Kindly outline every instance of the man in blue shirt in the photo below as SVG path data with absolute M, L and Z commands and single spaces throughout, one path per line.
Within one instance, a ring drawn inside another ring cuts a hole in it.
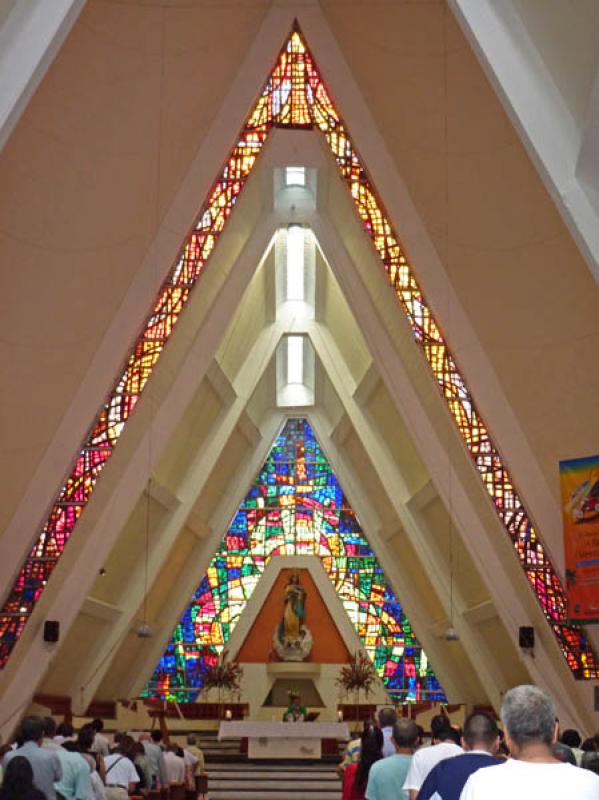
M 429 774 L 423 784 L 418 795 L 418 800 L 459 800 L 463 788 L 469 776 L 480 768 L 497 765 L 502 762 L 495 757 L 499 746 L 499 732 L 494 719 L 484 712 L 474 712 L 466 719 L 462 740 L 462 746 L 466 752 L 446 759 L 437 764 Z
M 407 793 L 402 788 L 406 777 L 419 734 L 416 724 L 410 719 L 400 719 L 393 725 L 391 741 L 394 747 L 395 753 L 374 763 L 370 770 L 365 796 L 367 800 L 388 800 L 392 798 L 407 800 Z
M 54 783 L 60 781 L 62 774 L 62 770 L 60 760 L 54 751 L 42 748 L 43 732 L 42 720 L 36 716 L 30 716 L 24 718 L 19 727 L 17 738 L 21 745 L 16 749 L 9 751 L 4 757 L 2 765 L 4 770 L 12 757 L 23 756 L 30 762 L 33 771 L 34 785 L 46 795 L 47 800 L 57 800 Z

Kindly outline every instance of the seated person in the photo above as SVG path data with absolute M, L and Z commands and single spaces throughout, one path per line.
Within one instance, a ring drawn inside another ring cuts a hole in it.
M 306 707 L 301 705 L 301 696 L 297 693 L 290 693 L 290 703 L 284 714 L 283 719 L 285 721 L 303 721 L 306 719 L 307 713 Z

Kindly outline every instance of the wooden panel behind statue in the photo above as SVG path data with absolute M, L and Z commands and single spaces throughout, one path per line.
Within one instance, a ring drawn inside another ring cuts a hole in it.
M 284 604 L 282 618 L 273 635 L 273 645 L 276 652 L 283 661 L 303 661 L 307 659 L 311 651 L 313 642 L 311 633 L 305 623 L 306 611 L 306 593 L 301 585 L 298 571 L 293 571 L 284 590 Z

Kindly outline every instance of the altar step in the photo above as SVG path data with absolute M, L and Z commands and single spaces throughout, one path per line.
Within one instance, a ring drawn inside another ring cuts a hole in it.
M 209 792 L 210 800 L 339 800 L 341 793 L 341 783 L 337 775 L 334 765 L 315 763 L 285 763 L 275 762 L 255 763 L 220 764 L 208 765 L 209 777 Z

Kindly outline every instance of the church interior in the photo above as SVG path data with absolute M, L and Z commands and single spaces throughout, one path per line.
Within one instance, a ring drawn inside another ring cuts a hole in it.
M 498 712 L 504 692 L 522 683 L 540 686 L 553 696 L 561 722 L 590 736 L 599 730 L 599 632 L 568 616 L 559 463 L 599 453 L 599 333 L 599 5 L 593 0 L 66 0 L 52 3 L 5 0 L 0 6 L 0 197 L 2 418 L 0 504 L 0 733 L 7 740 L 23 714 L 38 713 L 80 724 L 100 716 L 107 730 L 145 730 L 159 724 L 181 734 L 200 729 L 214 736 L 223 720 L 280 721 L 291 694 L 299 692 L 314 721 L 334 725 L 388 704 L 423 724 L 443 706 L 457 721 L 475 707 Z M 367 693 L 341 678 L 364 654 L 373 671 Z M 230 683 L 213 676 L 232 667 Z

